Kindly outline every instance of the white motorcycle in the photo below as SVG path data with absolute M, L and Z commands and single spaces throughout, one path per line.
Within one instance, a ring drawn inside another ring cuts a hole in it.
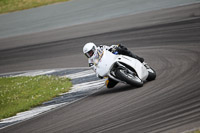
M 104 77 L 108 77 L 116 81 L 125 83 L 129 84 L 133 86 L 139 87 L 143 86 L 144 81 L 150 81 L 155 79 L 156 77 L 156 72 L 150 67 L 148 65 L 128 56 L 115 54 L 107 50 L 103 50 L 99 55 L 98 59 L 97 59 L 95 64 L 96 66 L 96 72 L 99 76 Z

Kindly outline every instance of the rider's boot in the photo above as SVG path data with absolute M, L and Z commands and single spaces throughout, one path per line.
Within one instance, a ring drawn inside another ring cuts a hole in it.
M 117 85 L 118 82 L 110 78 L 109 77 L 106 81 L 106 83 L 105 83 L 107 88 L 112 88 Z

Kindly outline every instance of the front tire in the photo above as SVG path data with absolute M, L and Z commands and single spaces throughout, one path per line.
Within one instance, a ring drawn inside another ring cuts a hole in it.
M 140 87 L 144 86 L 143 85 L 143 81 L 138 77 L 132 74 L 128 73 L 129 72 L 125 69 L 118 69 L 115 74 L 116 74 L 116 75 L 120 80 L 124 81 L 129 84 L 133 86 Z

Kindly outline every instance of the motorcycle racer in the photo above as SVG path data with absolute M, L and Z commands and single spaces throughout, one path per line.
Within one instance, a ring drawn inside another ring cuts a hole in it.
M 138 59 L 142 64 L 144 61 L 144 59 L 143 58 L 138 56 L 134 54 L 130 51 L 124 46 L 120 45 L 122 44 L 108 46 L 106 45 L 101 45 L 97 47 L 93 42 L 88 42 L 90 43 L 86 43 L 83 48 L 83 53 L 85 54 L 88 59 L 89 67 L 91 67 L 94 71 L 95 72 L 97 77 L 102 79 L 104 77 L 99 76 L 96 72 L 96 67 L 95 65 L 99 58 L 102 54 L 103 50 L 105 49 L 113 53 L 114 54 L 120 54 L 132 57 L 133 58 Z M 107 81 L 106 79 L 106 84 L 107 88 L 113 88 L 118 82 L 110 78 L 109 77 Z

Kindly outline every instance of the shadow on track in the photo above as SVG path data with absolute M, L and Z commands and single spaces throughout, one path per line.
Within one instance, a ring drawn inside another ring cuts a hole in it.
M 98 92 L 91 95 L 92 96 L 98 96 L 108 94 L 119 93 L 120 92 L 129 91 L 135 89 L 139 89 L 139 88 L 128 85 L 120 84 L 118 85 L 113 88 L 112 88 L 109 89 L 105 87 L 104 89 Z

